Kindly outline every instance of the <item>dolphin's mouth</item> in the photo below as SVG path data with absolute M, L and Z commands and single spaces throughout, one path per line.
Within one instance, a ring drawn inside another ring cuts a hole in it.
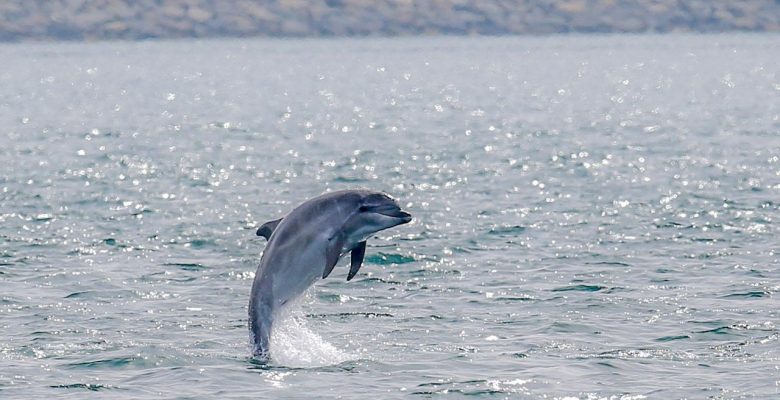
M 395 218 L 402 220 L 401 224 L 411 222 L 412 218 L 411 214 L 401 210 L 400 208 L 394 205 L 381 205 L 383 206 L 372 207 L 371 211 L 390 217 Z

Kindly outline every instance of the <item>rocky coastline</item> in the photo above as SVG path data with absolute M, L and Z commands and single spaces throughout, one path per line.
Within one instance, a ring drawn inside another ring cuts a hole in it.
M 734 31 L 780 31 L 780 0 L 649 0 L 627 1 L 605 0 L 558 0 L 554 1 L 508 0 L 323 0 L 317 1 L 295 0 L 230 0 L 5 0 L 0 2 L 0 41 L 49 40 L 138 40 L 160 38 L 248 37 L 256 36 L 277 37 L 397 36 L 402 35 L 516 35 L 520 34 L 593 33 L 723 32 Z

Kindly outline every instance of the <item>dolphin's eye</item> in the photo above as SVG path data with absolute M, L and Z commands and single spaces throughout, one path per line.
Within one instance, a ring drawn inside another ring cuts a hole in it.
M 363 205 L 359 207 L 359 211 L 361 212 L 365 212 L 368 211 L 368 207 L 364 205 Z

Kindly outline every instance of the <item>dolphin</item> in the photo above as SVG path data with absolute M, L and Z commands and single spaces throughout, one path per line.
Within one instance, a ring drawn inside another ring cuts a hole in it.
M 282 218 L 266 222 L 257 229 L 257 235 L 265 237 L 268 241 L 255 276 L 251 290 L 249 306 L 249 326 L 253 357 L 262 361 L 268 360 L 270 356 L 269 347 L 274 319 L 281 307 L 302 294 L 318 280 L 326 278 L 343 255 L 351 252 L 351 261 L 347 281 L 351 280 L 360 269 L 366 250 L 366 240 L 373 234 L 392 227 L 410 222 L 412 218 L 410 214 L 401 210 L 396 200 L 381 192 L 366 190 L 343 190 L 324 194 L 304 202 Z

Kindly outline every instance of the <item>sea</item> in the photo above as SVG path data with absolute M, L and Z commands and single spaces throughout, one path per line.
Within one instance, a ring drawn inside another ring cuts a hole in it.
M 124 42 L 0 44 L 0 399 L 457 399 L 464 398 L 588 400 L 688 399 L 780 399 L 780 43 L 779 34 L 569 35 L 529 37 L 442 37 L 335 39 L 230 39 Z M 302 202 L 327 191 L 363 187 L 391 194 L 414 218 L 411 223 L 381 232 L 370 239 L 362 272 L 347 283 L 348 259 L 286 310 L 272 337 L 273 359 L 266 364 L 250 358 L 247 310 L 250 288 L 266 241 L 254 233 L 261 223 L 283 216 Z

